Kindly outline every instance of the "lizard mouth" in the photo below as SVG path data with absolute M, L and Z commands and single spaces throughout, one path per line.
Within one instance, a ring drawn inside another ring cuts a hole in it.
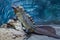
M 16 7 L 14 6 L 11 7 L 14 9 L 16 9 Z
M 13 9 L 16 15 L 16 13 L 20 10 L 16 10 L 19 9 L 15 6 L 12 6 Z

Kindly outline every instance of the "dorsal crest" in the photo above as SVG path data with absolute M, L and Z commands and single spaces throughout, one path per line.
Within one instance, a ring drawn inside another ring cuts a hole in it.
M 26 15 L 30 21 L 34 24 L 35 24 L 35 23 L 32 17 L 28 14 L 26 14 Z

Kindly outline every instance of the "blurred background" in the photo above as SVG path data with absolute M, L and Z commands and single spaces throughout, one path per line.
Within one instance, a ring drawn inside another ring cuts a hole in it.
M 60 24 L 60 0 L 0 0 L 0 24 L 1 26 L 4 22 L 5 23 L 10 19 L 15 17 L 14 10 L 12 9 L 12 5 L 13 5 L 20 6 L 18 5 L 24 6 L 22 7 L 26 10 L 24 11 L 31 15 L 34 20 L 36 24 Z

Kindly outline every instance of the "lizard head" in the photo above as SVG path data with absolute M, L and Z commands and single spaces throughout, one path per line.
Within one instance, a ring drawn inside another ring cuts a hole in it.
M 21 6 L 19 6 L 15 7 L 17 6 L 12 6 L 12 7 L 14 10 L 15 14 L 19 12 L 19 13 L 23 13 L 24 11 L 23 7 Z

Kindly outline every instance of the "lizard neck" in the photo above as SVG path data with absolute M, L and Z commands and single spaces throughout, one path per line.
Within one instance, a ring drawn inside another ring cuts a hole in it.
M 24 18 L 23 19 L 24 13 L 19 12 L 16 14 L 19 20 L 24 26 L 25 27 L 29 29 L 29 26 Z

